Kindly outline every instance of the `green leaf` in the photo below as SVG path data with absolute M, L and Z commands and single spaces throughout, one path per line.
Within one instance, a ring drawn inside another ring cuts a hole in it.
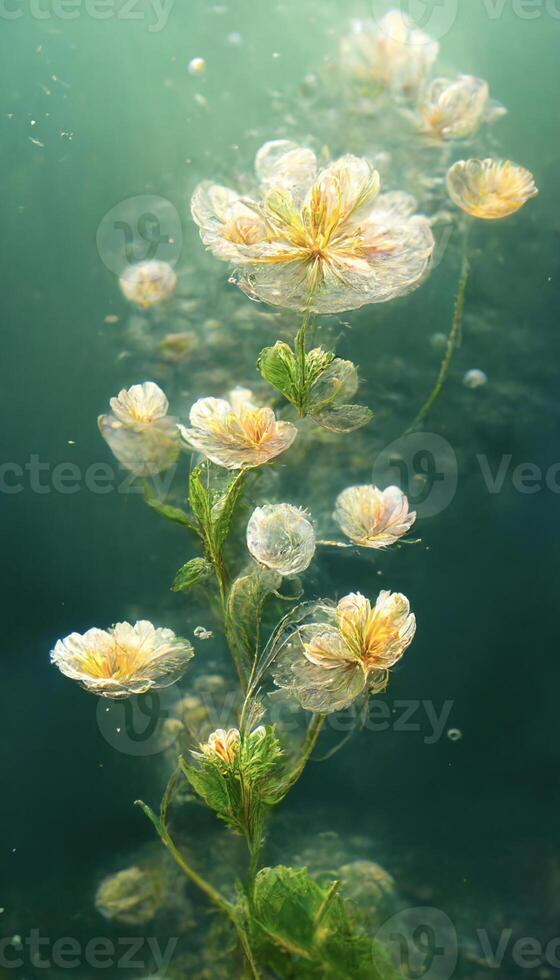
M 242 733 L 230 758 L 225 759 L 222 755 L 209 750 L 207 746 L 193 754 L 198 761 L 198 766 L 191 766 L 180 760 L 181 769 L 192 787 L 211 809 L 236 832 L 251 830 L 260 825 L 264 806 L 268 801 L 268 792 L 279 767 L 282 750 L 272 726 L 261 726 L 252 732 Z
M 257 367 L 263 378 L 282 394 L 289 402 L 297 403 L 297 367 L 295 355 L 291 348 L 284 342 L 278 341 L 274 346 L 265 348 L 261 351 L 257 360 Z
M 335 359 L 334 353 L 319 347 L 313 349 L 306 354 L 306 384 L 309 389 L 324 373 L 329 366 Z
M 178 571 L 170 589 L 174 592 L 186 591 L 191 588 L 212 573 L 212 566 L 205 558 L 194 558 L 181 567 Z
M 243 482 L 246 475 L 246 471 L 241 471 L 230 484 L 225 493 L 216 504 L 212 507 L 213 537 L 217 549 L 220 550 L 228 536 L 237 503 L 239 499 L 243 486 Z
M 333 358 L 323 371 L 317 374 L 311 386 L 308 408 L 309 412 L 318 412 L 328 407 L 335 407 L 353 398 L 357 391 L 359 382 L 357 369 L 353 362 L 339 358 Z
M 232 624 L 240 641 L 250 657 L 254 657 L 257 644 L 258 632 L 264 606 L 268 598 L 278 590 L 282 583 L 282 576 L 278 573 L 260 566 L 255 567 L 240 575 L 233 583 L 230 590 L 228 601 L 228 618 Z
M 181 759 L 181 768 L 188 781 L 197 794 L 202 798 L 209 808 L 233 830 L 238 833 L 242 831 L 243 825 L 238 814 L 242 811 L 240 785 L 235 781 L 227 778 L 218 766 L 210 765 L 203 763 L 200 768 L 188 765 L 185 761 Z
M 332 432 L 345 433 L 354 431 L 368 424 L 374 416 L 370 409 L 364 406 L 356 405 L 341 405 L 337 407 L 324 410 L 318 413 L 310 413 L 312 418 L 322 427 Z
M 393 966 L 388 954 L 381 945 L 359 930 L 349 916 L 345 903 L 337 890 L 337 883 L 324 887 L 310 877 L 306 868 L 295 869 L 279 866 L 260 870 L 256 878 L 253 901 L 252 940 L 260 960 L 266 963 L 280 978 L 315 978 L 323 980 L 339 980 L 344 977 L 351 977 L 355 980 L 400 980 L 400 975 Z
M 148 506 L 167 519 L 173 522 L 187 527 L 192 530 L 197 530 L 187 513 L 180 508 L 166 504 L 159 500 L 153 492 L 151 488 L 145 485 L 144 494 L 144 500 Z
M 205 530 L 209 527 L 211 510 L 208 492 L 202 481 L 202 465 L 194 468 L 189 477 L 189 504 L 200 525 L 201 529 Z

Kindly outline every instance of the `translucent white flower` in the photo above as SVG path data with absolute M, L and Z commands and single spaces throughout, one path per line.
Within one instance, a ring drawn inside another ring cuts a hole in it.
M 122 466 L 139 476 L 153 475 L 172 466 L 177 460 L 180 450 L 180 442 L 175 419 L 168 416 L 168 401 L 162 390 L 154 382 L 146 382 L 123 390 L 110 400 L 111 413 L 98 417 L 98 423 L 101 434 Z
M 439 43 L 415 26 L 411 19 L 400 10 L 391 10 L 378 22 L 371 20 L 356 20 L 352 22 L 351 33 L 341 40 L 341 57 L 343 69 L 360 81 L 387 87 L 397 94 L 411 95 L 424 81 L 437 57 L 439 50 Z
M 475 135 L 483 122 L 492 122 L 504 115 L 507 109 L 490 99 L 488 83 L 484 80 L 468 75 L 459 75 L 457 79 L 437 78 L 430 83 L 422 97 L 419 105 L 421 129 L 435 139 L 444 140 L 465 139 Z
M 288 629 L 276 639 L 272 669 L 275 684 L 291 693 L 304 709 L 323 714 L 344 709 L 368 689 L 375 694 L 386 688 L 389 671 L 400 659 L 415 635 L 416 622 L 407 599 L 401 594 L 381 591 L 373 608 L 368 599 L 358 593 L 347 595 L 335 606 L 325 603 L 311 603 L 296 629 Z
M 247 525 L 247 547 L 253 558 L 260 563 L 284 576 L 300 574 L 309 567 L 315 552 L 315 531 L 305 511 L 292 505 L 291 504 L 266 505 L 255 509 Z
M 297 435 L 297 429 L 290 423 L 277 420 L 271 408 L 255 406 L 251 400 L 251 393 L 243 389 L 238 389 L 230 394 L 230 400 L 210 398 L 199 399 L 192 407 L 190 413 L 191 428 L 179 425 L 179 431 L 188 446 L 197 450 L 213 462 L 230 470 L 259 466 L 278 456 L 290 447 Z
M 145 693 L 152 689 L 167 687 L 180 678 L 194 654 L 192 646 L 188 641 L 179 637 L 170 629 L 154 627 L 151 622 L 141 620 L 133 626 L 127 622 L 119 623 L 107 630 L 92 628 L 84 634 L 73 633 L 57 642 L 51 654 L 51 662 L 57 666 L 64 675 L 79 682 L 85 689 L 97 695 L 118 699 Z
M 387 547 L 393 544 L 409 531 L 416 519 L 416 512 L 409 512 L 409 500 L 398 487 L 391 486 L 383 490 L 371 485 L 349 487 L 338 496 L 335 506 L 334 518 L 345 535 L 358 546 L 378 549 Z
M 256 200 L 240 197 L 235 191 L 205 182 L 194 191 L 191 209 L 205 245 L 219 258 L 237 266 L 239 286 L 250 298 L 286 308 L 324 313 L 340 312 L 402 296 L 419 286 L 429 269 L 434 243 L 429 220 L 413 213 L 416 204 L 409 195 L 391 194 L 379 196 L 380 176 L 366 160 L 348 154 L 319 171 L 314 152 L 287 141 L 273 141 L 260 148 L 255 162 L 261 190 Z
M 128 266 L 120 277 L 119 282 L 121 290 L 126 298 L 140 308 L 148 308 L 162 302 L 170 297 L 176 289 L 177 279 L 174 269 L 166 262 L 158 260 L 148 260 Z
M 494 220 L 507 217 L 518 211 L 528 200 L 539 193 L 533 176 L 530 171 L 510 161 L 482 160 L 472 159 L 459 161 L 452 166 L 447 175 L 447 184 L 449 195 L 457 206 L 467 213 L 479 219 Z

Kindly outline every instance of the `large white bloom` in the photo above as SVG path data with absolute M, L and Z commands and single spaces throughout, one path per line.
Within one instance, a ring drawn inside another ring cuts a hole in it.
M 401 594 L 381 591 L 373 608 L 368 599 L 358 593 L 347 595 L 336 606 L 325 603 L 310 603 L 301 625 L 294 629 L 289 629 L 276 640 L 272 670 L 275 683 L 291 693 L 304 709 L 323 714 L 344 709 L 367 690 L 377 693 L 386 687 L 389 671 L 402 656 L 414 637 L 416 622 L 407 598 Z
M 196 187 L 190 206 L 204 243 L 217 257 L 238 267 L 238 286 L 251 298 L 286 308 L 324 313 L 342 312 L 404 295 L 419 286 L 429 269 L 434 243 L 429 220 L 414 213 L 415 199 L 398 192 L 379 196 L 380 176 L 365 159 L 347 155 L 320 170 L 313 151 L 284 140 L 266 143 L 256 155 L 256 170 L 260 188 L 255 198 L 242 197 L 233 190 L 206 182 Z
M 107 630 L 92 628 L 84 634 L 73 633 L 57 642 L 51 654 L 51 661 L 68 677 L 77 681 L 86 689 L 95 694 L 116 699 L 145 693 L 151 689 L 167 687 L 179 679 L 194 654 L 192 646 L 187 640 L 177 637 L 171 629 L 153 627 L 153 623 L 141 620 L 133 626 L 127 622 L 119 623 Z

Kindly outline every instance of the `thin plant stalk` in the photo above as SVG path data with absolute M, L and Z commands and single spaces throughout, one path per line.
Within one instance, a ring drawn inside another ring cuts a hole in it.
M 150 807 L 139 799 L 136 803 L 141 808 L 153 825 L 163 845 L 185 876 L 189 878 L 205 895 L 209 901 L 228 917 L 234 926 L 249 969 L 252 980 L 260 980 L 260 974 L 257 968 L 246 932 L 239 920 L 239 916 L 234 905 L 230 902 L 207 881 L 190 866 L 175 844 L 164 822 L 161 821 Z
M 431 410 L 440 394 L 447 379 L 452 359 L 461 337 L 461 329 L 466 293 L 470 272 L 470 263 L 467 246 L 469 225 L 465 225 L 463 236 L 463 250 L 461 268 L 455 300 L 453 316 L 445 353 L 436 383 L 431 393 L 405 434 L 409 434 L 420 426 Z

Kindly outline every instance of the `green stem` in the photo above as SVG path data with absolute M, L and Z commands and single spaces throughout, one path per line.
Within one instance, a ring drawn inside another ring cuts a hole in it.
M 238 914 L 234 906 L 226 899 L 208 882 L 191 867 L 176 846 L 165 824 L 161 821 L 150 807 L 139 799 L 136 803 L 143 811 L 155 828 L 157 833 L 166 849 L 181 870 L 206 896 L 212 903 L 230 919 L 236 931 L 253 980 L 260 980 L 260 975 L 254 960 L 253 955 L 246 932 L 239 920 Z
M 452 358 L 460 338 L 466 291 L 469 279 L 470 269 L 470 263 L 467 250 L 469 225 L 465 225 L 463 241 L 463 253 L 458 286 L 455 298 L 454 311 L 451 327 L 447 342 L 446 350 L 436 383 L 430 395 L 411 425 L 407 430 L 405 434 L 411 433 L 422 423 L 431 410 L 441 391 L 447 379 Z
M 135 804 L 141 808 L 153 825 L 163 844 L 183 872 L 207 897 L 212 903 L 231 918 L 234 908 L 216 889 L 193 869 L 187 862 L 176 846 L 167 828 L 150 807 L 141 800 L 136 800 Z
M 310 311 L 308 307 L 304 313 L 304 317 L 301 325 L 296 335 L 294 342 L 298 375 L 298 389 L 300 393 L 300 402 L 298 409 L 300 417 L 305 417 L 305 405 L 307 393 L 306 389 L 307 383 L 306 335 L 310 319 Z

